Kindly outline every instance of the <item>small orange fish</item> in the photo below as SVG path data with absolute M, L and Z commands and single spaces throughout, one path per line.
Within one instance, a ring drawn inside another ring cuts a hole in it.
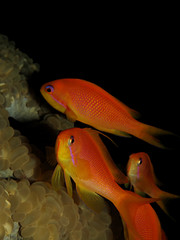
M 86 204 L 88 206 L 98 212 L 104 208 L 105 203 L 101 196 L 111 201 L 115 205 L 127 227 L 127 231 L 128 239 L 133 240 L 138 239 L 147 240 L 145 239 L 160 240 L 161 238 L 161 229 L 158 217 L 149 203 L 156 201 L 158 199 L 144 198 L 130 191 L 123 190 L 116 182 L 126 182 L 126 177 L 117 169 L 110 156 L 105 146 L 100 139 L 99 134 L 96 130 L 88 129 L 73 128 L 62 131 L 58 136 L 56 142 L 56 156 L 58 164 L 52 176 L 52 185 L 57 191 L 61 186 L 61 181 L 62 171 L 63 169 L 67 191 L 71 197 L 72 195 L 72 185 L 71 178 L 75 181 L 77 191 L 80 197 Z M 122 177 L 125 180 L 121 180 Z
M 144 192 L 145 193 L 154 198 L 157 198 L 162 199 L 161 201 L 157 201 L 157 203 L 168 215 L 168 213 L 162 200 L 168 199 L 173 198 L 179 198 L 179 196 L 166 192 L 162 190 L 156 185 L 157 181 L 154 171 L 153 165 L 152 164 L 150 158 L 147 153 L 141 152 L 138 153 L 135 153 L 131 155 L 130 154 L 129 160 L 127 166 L 127 174 L 130 180 L 130 181 L 134 188 L 135 192 L 139 193 L 141 196 Z
M 90 82 L 84 80 L 76 79 L 60 79 L 44 84 L 41 88 L 41 93 L 48 103 L 56 109 L 61 112 L 66 114 L 67 118 L 72 121 L 79 121 L 94 127 L 99 130 L 121 136 L 128 136 L 130 134 L 147 142 L 158 147 L 165 148 L 155 136 L 165 134 L 170 134 L 170 132 L 162 130 L 158 128 L 147 125 L 135 120 L 134 116 L 137 115 L 137 112 L 131 109 L 114 97 L 104 90 L 98 86 Z

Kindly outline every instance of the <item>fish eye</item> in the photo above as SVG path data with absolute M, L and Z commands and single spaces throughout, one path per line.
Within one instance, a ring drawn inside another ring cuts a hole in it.
M 141 165 L 142 163 L 142 158 L 139 158 L 139 160 L 137 164 L 137 166 Z
M 74 136 L 71 136 L 68 140 L 68 145 L 70 146 L 74 143 L 75 139 L 74 141 Z
M 54 91 L 54 87 L 50 85 L 49 85 L 45 87 L 46 92 L 50 93 L 50 94 Z

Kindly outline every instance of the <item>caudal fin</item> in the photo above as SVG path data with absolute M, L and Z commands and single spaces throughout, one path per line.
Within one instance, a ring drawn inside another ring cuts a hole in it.
M 159 128 L 144 124 L 139 122 L 137 129 L 137 131 L 133 135 L 141 139 L 146 142 L 157 147 L 164 149 L 172 148 L 172 138 L 175 143 L 174 139 L 178 140 L 177 139 L 178 136 L 173 133 Z M 165 141 L 162 141 L 163 140 Z
M 139 210 L 143 205 L 151 203 L 156 201 L 160 199 L 152 198 L 144 198 L 134 193 L 129 191 L 125 191 L 124 195 L 122 198 L 122 194 L 120 200 L 116 199 L 116 201 L 114 204 L 118 210 L 121 216 L 127 227 L 127 231 L 130 236 L 133 236 L 133 239 L 142 239 L 141 234 L 137 225 L 136 222 L 139 221 L 139 215 L 137 220 L 137 214 Z M 142 219 L 146 218 L 145 217 L 142 212 Z
M 173 220 L 174 220 L 170 214 L 169 213 L 166 206 L 167 206 L 167 203 L 172 199 L 176 199 L 180 198 L 180 196 L 173 194 L 163 191 L 162 192 L 160 196 L 160 199 L 162 200 L 158 201 L 157 202 L 157 203 L 164 212 Z

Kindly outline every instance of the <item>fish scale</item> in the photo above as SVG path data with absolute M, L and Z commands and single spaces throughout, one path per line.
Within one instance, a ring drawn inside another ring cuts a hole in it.
M 166 192 L 160 189 L 157 185 L 158 181 L 155 175 L 153 166 L 150 158 L 148 154 L 144 152 L 140 152 L 138 153 L 134 153 L 129 156 L 129 158 L 127 166 L 127 174 L 132 185 L 133 185 L 135 192 L 140 194 L 141 195 L 146 194 L 154 198 L 158 198 L 161 200 L 157 202 L 157 203 L 167 215 L 169 215 L 168 211 L 167 211 L 165 203 L 166 203 L 168 199 L 173 199 L 180 198 L 180 196 Z
M 67 118 L 72 121 L 79 121 L 94 127 L 99 130 L 121 136 L 128 136 L 130 134 L 147 142 L 153 145 L 161 148 L 165 148 L 163 144 L 156 137 L 159 135 L 175 135 L 170 132 L 142 123 L 136 120 L 133 116 L 137 116 L 137 112 L 133 110 L 114 97 L 97 85 L 87 81 L 79 79 L 60 79 L 44 84 L 41 88 L 41 92 L 44 97 L 53 107 L 61 112 L 66 114 Z
M 95 91 L 91 91 L 86 89 L 75 89 L 70 93 L 71 97 L 71 100 L 74 111 L 76 111 L 77 108 L 81 115 L 82 114 L 86 114 L 92 121 L 95 119 L 99 121 L 99 124 L 107 125 L 111 122 L 112 125 L 116 125 L 119 124 L 119 118 L 120 112 L 118 108 L 114 103 L 112 106 L 112 102 L 107 98 L 100 95 Z M 105 117 L 105 122 L 104 120 Z
M 104 202 L 101 196 L 102 196 L 112 202 L 118 210 L 127 228 L 127 231 L 129 235 L 129 240 L 161 240 L 161 227 L 157 215 L 149 203 L 156 201 L 158 199 L 147 198 L 143 198 L 132 192 L 123 190 L 116 182 L 115 168 L 119 173 L 120 177 L 123 175 L 112 162 L 112 160 L 107 152 L 108 151 L 100 139 L 99 134 L 96 130 L 88 129 L 73 128 L 62 131 L 58 136 L 56 142 L 56 152 L 58 164 L 54 172 L 52 179 L 52 184 L 58 191 L 58 184 L 61 188 L 60 181 L 61 171 L 64 171 L 67 191 L 71 197 L 72 195 L 72 187 L 71 178 L 75 181 L 77 191 L 80 197 L 89 207 L 98 212 L 104 208 Z

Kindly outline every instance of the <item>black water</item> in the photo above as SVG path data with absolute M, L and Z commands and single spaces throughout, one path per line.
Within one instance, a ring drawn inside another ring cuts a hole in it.
M 119 36 L 119 31 L 110 27 L 105 27 L 102 31 L 86 29 L 81 26 L 69 28 L 69 30 L 61 28 L 55 32 L 49 28 L 45 30 L 41 30 L 28 28 L 23 31 L 5 28 L 2 32 L 15 42 L 17 47 L 22 51 L 28 54 L 34 61 L 40 63 L 40 72 L 35 74 L 29 82 L 29 85 L 42 101 L 44 101 L 40 95 L 39 89 L 42 84 L 49 81 L 65 77 L 80 78 L 93 82 L 100 86 L 126 104 L 130 107 L 140 112 L 141 116 L 139 120 L 145 123 L 168 130 L 180 135 L 180 129 L 179 124 L 180 120 L 179 109 L 179 68 L 177 56 L 177 48 L 178 44 L 175 29 L 163 24 L 159 29 L 154 22 L 153 27 L 148 26 L 142 28 L 131 25 L 129 32 L 125 29 Z M 119 146 L 119 148 L 114 147 L 107 139 L 105 142 L 115 162 L 125 170 L 129 155 L 134 152 L 145 151 L 150 155 L 155 171 L 157 177 L 162 183 L 161 188 L 169 192 L 180 195 L 179 178 L 179 163 L 180 159 L 179 154 L 180 143 L 177 141 L 173 150 L 161 150 L 133 137 L 127 139 L 109 135 Z M 154 205 L 167 236 L 171 239 L 173 234 L 178 232 L 179 208 L 180 200 L 175 200 L 168 203 L 170 214 L 177 220 L 174 222 L 170 219 L 158 208 Z M 86 126 L 77 122 L 74 126 L 81 127 Z M 173 144 L 170 139 L 169 144 Z

